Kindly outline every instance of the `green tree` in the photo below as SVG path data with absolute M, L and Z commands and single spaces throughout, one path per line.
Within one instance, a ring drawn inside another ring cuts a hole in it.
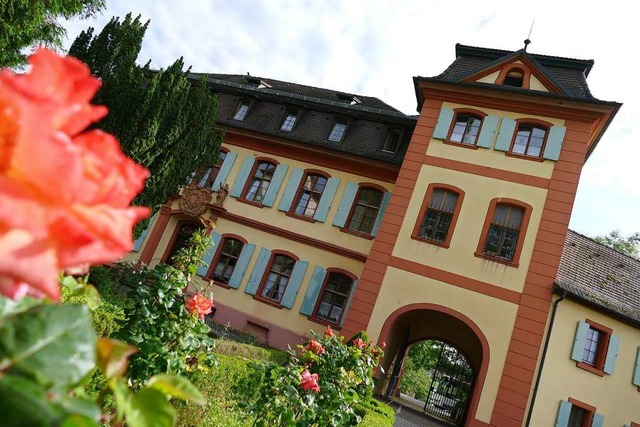
M 640 258 L 640 252 L 638 246 L 640 243 L 640 232 L 634 233 L 626 237 L 622 236 L 619 230 L 613 230 L 608 235 L 602 236 L 597 236 L 593 238 L 596 241 L 627 255 L 637 258 Z
M 58 19 L 78 17 L 86 18 L 93 16 L 105 8 L 105 0 L 0 0 L 0 67 L 12 67 L 24 64 L 26 57 L 21 50 L 38 45 L 44 45 L 60 49 L 62 45 L 62 40 L 66 33 L 65 29 L 58 23 Z
M 189 78 L 190 68 L 183 71 L 184 63 L 181 57 L 165 70 L 151 70 L 149 61 L 144 67 L 136 64 L 149 21 L 142 23 L 138 15 L 134 20 L 129 13 L 122 22 L 116 16 L 95 36 L 93 27 L 83 32 L 74 40 L 69 53 L 85 62 L 103 83 L 93 103 L 105 105 L 110 109 L 110 114 L 98 123 L 97 127 L 116 136 L 126 154 L 149 169 L 151 173 L 144 190 L 135 200 L 133 204 L 148 206 L 155 211 L 170 197 L 176 194 L 195 171 L 205 165 L 215 164 L 223 134 L 216 129 L 217 99 L 209 90 L 205 80 L 193 80 Z M 140 223 L 137 228 L 139 232 L 147 223 Z

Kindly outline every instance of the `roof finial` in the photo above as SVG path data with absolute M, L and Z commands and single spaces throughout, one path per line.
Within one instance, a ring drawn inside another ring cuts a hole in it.
M 533 27 L 535 22 L 535 18 L 532 22 L 530 29 L 529 35 L 528 36 L 524 41 L 524 51 L 526 52 L 528 46 L 531 42 L 530 38 L 532 33 Z

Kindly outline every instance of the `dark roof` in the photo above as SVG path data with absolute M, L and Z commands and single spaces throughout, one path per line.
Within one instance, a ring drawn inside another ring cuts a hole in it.
M 516 56 L 523 55 L 539 67 L 546 76 L 564 91 L 566 96 L 580 99 L 595 100 L 589 90 L 586 79 L 594 63 L 594 60 L 585 60 L 548 56 L 529 53 L 523 50 L 513 51 L 475 47 L 456 44 L 456 59 L 445 71 L 432 79 L 453 82 L 460 81 L 470 75 Z
M 556 280 L 556 286 L 592 304 L 614 312 L 634 321 L 640 322 L 640 261 L 601 244 L 588 237 L 573 231 L 569 230 L 565 241 L 561 261 Z

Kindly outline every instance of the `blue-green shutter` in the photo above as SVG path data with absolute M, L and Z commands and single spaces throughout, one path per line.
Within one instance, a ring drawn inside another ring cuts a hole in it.
M 250 260 L 256 245 L 247 243 L 248 244 L 244 244 L 233 271 L 228 283 L 231 288 L 238 289 L 244 277 L 245 272 L 248 266 Z
M 325 222 L 336 192 L 336 190 L 340 182 L 340 178 L 332 178 L 334 177 L 328 179 L 321 197 L 315 214 L 314 219 L 321 222 Z
M 443 108 L 440 112 L 436 125 L 433 132 L 433 138 L 440 139 L 446 139 L 449 131 L 454 114 L 453 110 L 449 109 Z
M 339 227 L 344 227 L 348 216 L 351 210 L 352 205 L 359 188 L 358 184 L 354 182 L 350 181 L 347 184 L 345 189 L 337 211 L 333 221 L 333 225 Z
M 315 268 L 300 309 L 300 313 L 308 316 L 312 316 L 318 297 L 326 276 L 326 269 L 320 266 L 316 266 Z
M 197 269 L 197 275 L 204 277 L 207 273 L 221 239 L 221 235 L 216 232 L 212 232 L 210 236 L 211 244 L 202 258 L 202 262 Z
M 510 148 L 516 126 L 516 121 L 510 118 L 504 117 L 502 120 L 500 128 L 495 145 L 495 149 L 501 151 L 508 151 Z
M 477 146 L 487 148 L 491 148 L 493 144 L 495 138 L 499 117 L 490 115 L 484 118 L 481 129 L 479 137 L 478 136 Z
M 248 155 L 243 161 L 240 170 L 237 175 L 236 180 L 230 192 L 230 196 L 237 198 L 241 195 L 243 189 L 254 164 L 255 160 L 254 156 Z
M 304 173 L 303 169 L 297 168 L 293 168 L 293 169 L 287 185 L 284 191 L 283 196 L 278 207 L 278 209 L 285 212 L 289 211 L 294 198 L 299 187 L 300 181 Z
M 134 246 L 133 250 L 134 252 L 138 252 L 141 248 L 148 233 L 152 226 L 156 216 L 156 214 L 154 214 L 150 219 L 148 224 L 146 228 L 142 231 L 141 235 L 134 241 Z
M 343 326 L 347 316 L 348 311 L 355 294 L 358 283 L 358 280 L 355 280 L 352 285 L 351 289 L 350 294 L 341 314 L 341 318 L 339 324 L 341 328 Z
M 255 295 L 257 290 L 264 275 L 264 273 L 271 256 L 271 251 L 265 248 L 261 248 L 257 259 L 252 272 L 250 276 L 247 284 L 245 288 L 245 292 L 252 295 Z
M 217 176 L 213 183 L 211 188 L 215 191 L 220 190 L 221 186 L 225 183 L 232 168 L 237 157 L 237 153 L 233 152 L 228 152 L 224 160 Z
M 376 236 L 377 233 L 382 221 L 383 216 L 391 196 L 391 191 L 386 191 L 382 199 L 379 207 L 377 216 L 371 232 L 371 236 Z
M 277 166 L 262 203 L 264 206 L 271 207 L 274 203 L 282 183 L 285 175 L 288 169 L 288 166 L 284 164 L 279 164 Z
M 616 361 L 618 356 L 619 342 L 619 337 L 616 335 L 611 335 L 609 340 L 609 344 L 605 360 L 604 367 L 604 372 L 608 374 L 613 374 L 615 366 Z
M 567 401 L 561 400 L 559 406 L 556 420 L 555 427 L 568 427 L 569 418 L 571 410 L 572 404 Z
M 543 155 L 544 158 L 556 161 L 558 160 L 561 151 L 562 145 L 566 131 L 566 128 L 563 126 L 554 126 L 550 129 Z
M 282 306 L 288 308 L 292 308 L 295 301 L 296 296 L 301 284 L 305 274 L 308 266 L 308 262 L 298 260 L 295 264 L 284 294 L 282 301 Z
M 637 386 L 640 387 L 640 347 L 638 347 L 636 358 L 635 366 L 633 374 L 632 383 Z
M 586 340 L 587 335 L 589 328 L 589 324 L 585 322 L 579 321 L 574 339 L 574 341 L 571 355 L 571 359 L 572 359 L 578 362 L 583 362 L 584 351 Z
M 603 427 L 604 425 L 604 416 L 601 414 L 598 413 L 594 414 L 592 422 L 591 427 Z

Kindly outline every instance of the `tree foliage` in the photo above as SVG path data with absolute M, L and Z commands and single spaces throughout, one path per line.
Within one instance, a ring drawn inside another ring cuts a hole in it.
M 52 47 L 61 47 L 63 38 L 66 34 L 65 29 L 56 21 L 61 18 L 72 18 L 77 16 L 85 18 L 93 16 L 105 8 L 105 0 L 1 0 L 0 5 L 0 67 L 11 67 L 24 64 L 26 58 L 21 50 L 40 44 Z
M 183 59 L 179 58 L 165 70 L 151 70 L 149 62 L 142 67 L 136 63 L 149 22 L 142 23 L 139 16 L 133 18 L 129 13 L 122 22 L 114 16 L 97 36 L 93 28 L 83 31 L 75 40 L 68 53 L 85 62 L 104 83 L 93 102 L 108 106 L 110 114 L 98 123 L 97 127 L 116 136 L 119 140 L 125 153 L 149 169 L 151 173 L 144 190 L 135 200 L 133 204 L 148 206 L 155 210 L 177 192 L 186 183 L 193 172 L 205 165 L 214 164 L 218 155 L 222 134 L 216 130 L 217 99 L 209 90 L 205 80 L 194 81 L 189 79 L 190 68 L 185 70 Z
M 634 233 L 626 237 L 622 236 L 619 230 L 613 230 L 607 235 L 594 237 L 594 240 L 627 255 L 637 258 L 640 258 L 640 253 L 638 245 L 640 244 L 640 232 Z

